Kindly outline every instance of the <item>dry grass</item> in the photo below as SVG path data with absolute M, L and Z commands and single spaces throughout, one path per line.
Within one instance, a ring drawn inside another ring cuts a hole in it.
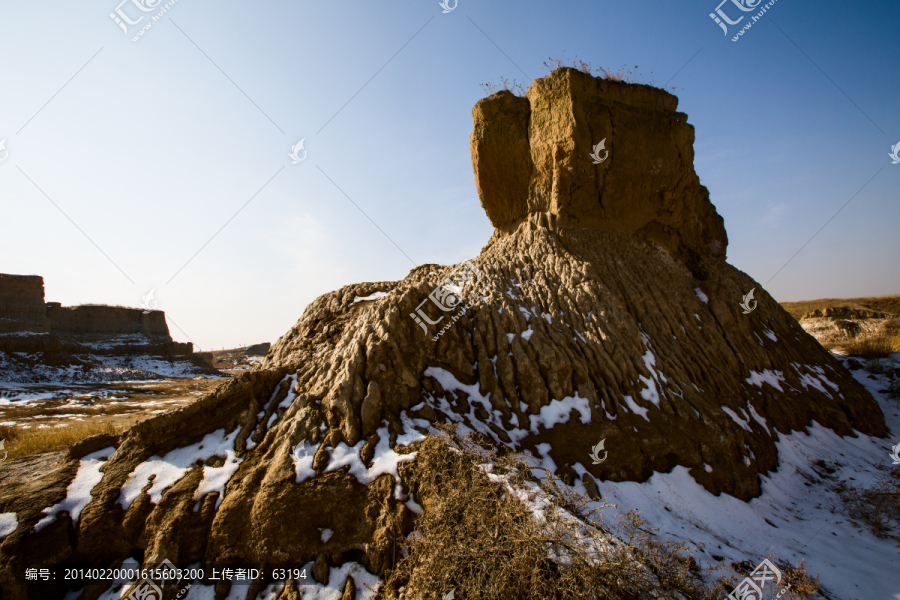
M 840 492 L 843 505 L 843 511 L 846 516 L 864 524 L 877 536 L 883 538 L 888 537 L 889 533 L 900 526 L 900 467 L 887 470 L 870 486 L 863 488 L 850 486 Z
M 837 345 L 848 355 L 866 358 L 880 358 L 885 357 L 894 352 L 900 352 L 900 334 L 890 331 L 880 331 L 875 334 L 867 336 L 857 336 Z
M 582 72 L 598 78 L 614 81 L 619 81 L 627 83 L 642 83 L 653 86 L 654 82 L 652 79 L 648 82 L 639 81 L 641 75 L 637 74 L 630 68 L 624 65 L 617 70 L 608 69 L 604 67 L 600 67 L 594 68 L 591 64 L 576 57 L 570 61 L 565 58 L 565 51 L 558 57 L 551 57 L 543 63 L 546 69 L 551 73 L 557 69 L 565 67 L 574 68 Z M 661 88 L 671 91 L 675 91 L 675 87 Z M 635 64 L 634 69 L 639 68 Z
M 480 84 L 480 85 L 488 96 L 503 90 L 509 91 L 515 95 L 522 97 L 527 93 L 528 87 L 524 82 L 518 82 L 514 79 L 510 80 L 504 77 L 500 77 L 499 83 L 489 82 Z
M 563 51 L 559 58 L 549 57 L 547 61 L 544 61 L 544 65 L 550 73 L 562 67 L 574 68 L 592 76 L 612 81 L 619 81 L 627 83 L 639 83 L 638 79 L 641 75 L 636 75 L 631 69 L 624 65 L 617 70 L 607 69 L 603 67 L 594 68 L 591 64 L 577 58 L 568 61 L 565 57 L 565 51 Z M 503 90 L 507 90 L 517 96 L 525 96 L 530 85 L 526 82 L 518 82 L 514 79 L 510 80 L 501 76 L 498 83 L 490 82 L 479 84 L 488 96 Z M 675 92 L 676 87 L 664 88 Z M 646 85 L 654 85 L 652 78 Z M 634 69 L 639 68 L 635 65 Z
M 780 302 L 781 306 L 791 314 L 797 321 L 809 312 L 830 307 L 847 306 L 896 315 L 900 315 L 900 295 L 876 297 L 864 297 L 845 299 L 823 299 L 794 302 Z
M 8 451 L 8 457 L 26 456 L 56 451 L 65 450 L 72 445 L 94 435 L 102 433 L 117 435 L 120 431 L 108 422 L 104 421 L 87 422 L 74 424 L 63 427 L 35 428 L 25 429 L 14 427 L 0 426 L 0 440 L 4 440 L 4 452 Z
M 472 438 L 460 438 L 448 429 L 445 436 L 431 436 L 424 441 L 408 478 L 412 492 L 425 509 L 404 547 L 404 557 L 387 574 L 381 597 L 385 600 L 414 600 L 445 597 L 453 589 L 455 597 L 471 600 L 562 600 L 575 599 L 634 600 L 641 598 L 724 599 L 738 575 L 714 581 L 709 569 L 701 569 L 691 555 L 696 550 L 685 543 L 658 539 L 634 511 L 620 518 L 615 525 L 607 525 L 598 509 L 591 509 L 586 495 L 561 484 L 551 475 L 541 482 L 533 478 L 523 455 L 498 456 L 491 448 L 477 445 Z M 819 585 L 807 577 L 802 567 L 786 566 L 781 570 L 792 586 L 781 598 L 807 598 Z
M 568 67 L 574 68 L 592 76 L 614 81 L 622 81 L 628 83 L 636 83 L 637 80 L 632 70 L 623 65 L 618 71 L 609 70 L 603 67 L 594 68 L 591 64 L 577 58 L 572 59 L 571 64 L 567 64 L 565 56 L 565 50 L 559 58 L 551 57 L 544 61 L 544 65 L 551 73 L 559 68 Z

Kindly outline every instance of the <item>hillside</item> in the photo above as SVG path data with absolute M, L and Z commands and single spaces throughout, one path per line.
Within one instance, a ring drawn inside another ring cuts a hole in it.
M 779 304 L 795 318 L 799 320 L 805 315 L 818 309 L 833 307 L 843 307 L 860 308 L 900 316 L 900 295 L 888 295 L 890 296 L 849 298 L 842 299 L 832 298 L 793 302 L 780 302 Z

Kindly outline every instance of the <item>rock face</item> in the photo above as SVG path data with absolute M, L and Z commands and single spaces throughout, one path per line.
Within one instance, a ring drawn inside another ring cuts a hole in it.
M 723 220 L 717 213 L 693 168 L 694 130 L 683 113 L 677 112 L 677 97 L 653 87 L 595 78 L 574 69 L 562 68 L 545 78 L 535 81 L 523 99 L 505 90 L 478 102 L 472 112 L 475 124 L 471 137 L 472 158 L 481 203 L 500 236 L 511 233 L 526 218 L 553 228 L 584 229 L 628 232 L 658 243 L 679 258 L 692 260 L 695 253 L 707 253 L 724 258 L 727 242 Z M 591 156 L 594 146 L 605 140 L 605 150 L 598 151 L 599 165 Z
M 46 313 L 53 331 L 58 333 L 111 335 L 124 334 L 141 334 L 152 337 L 160 337 L 171 340 L 164 312 L 155 310 L 146 313 L 139 309 L 109 306 L 85 305 L 73 307 L 63 307 L 56 303 L 51 303 L 48 307 Z
M 100 480 L 77 522 L 62 514 L 36 532 L 42 509 L 60 502 L 79 467 L 75 457 L 43 477 L 0 484 L 0 512 L 16 512 L 18 526 L 0 545 L 0 582 L 13 598 L 62 598 L 64 582 L 21 584 L 15 571 L 33 564 L 114 566 L 130 555 L 145 562 L 305 565 L 321 581 L 329 567 L 355 560 L 377 575 L 392 564 L 416 517 L 402 475 L 415 467 L 414 446 L 432 423 L 451 421 L 479 431 L 502 446 L 529 451 L 571 483 L 640 480 L 682 464 L 708 491 L 748 499 L 760 493 L 760 475 L 778 467 L 776 434 L 804 429 L 815 421 L 843 435 L 888 433 L 882 413 L 869 394 L 750 277 L 724 262 L 725 233 L 690 164 L 692 132 L 670 95 L 641 86 L 589 80 L 567 69 L 534 83 L 528 101 L 497 94 L 476 106 L 473 155 L 482 202 L 498 230 L 478 257 L 452 268 L 423 264 L 401 281 L 351 285 L 318 298 L 270 350 L 263 363 L 189 406 L 142 422 L 112 441 Z M 605 136 L 611 157 L 596 167 L 580 157 Z M 745 316 L 738 302 L 755 287 L 758 307 Z M 589 452 L 603 438 L 608 455 L 596 464 Z M 255 598 L 264 583 L 251 587 L 228 598 Z M 96 598 L 103 585 L 85 587 L 82 599 Z M 25 468 L 9 460 L 0 469 Z M 220 583 L 217 599 L 230 591 Z
M 265 356 L 269 350 L 271 346 L 271 344 L 267 342 L 248 346 L 243 352 L 243 356 Z
M 24 331 L 45 332 L 49 330 L 49 323 L 45 314 L 43 278 L 41 276 L 0 274 L 0 332 Z
M 845 306 L 838 306 L 819 309 L 809 312 L 800 319 L 800 323 L 804 330 L 811 334 L 823 345 L 827 347 L 838 347 L 855 339 L 883 335 L 888 336 L 900 334 L 900 317 L 882 312 Z

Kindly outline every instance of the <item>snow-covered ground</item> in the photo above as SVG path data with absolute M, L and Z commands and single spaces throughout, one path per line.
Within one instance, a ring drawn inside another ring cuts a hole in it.
M 162 379 L 162 376 L 149 371 L 127 367 L 118 367 L 101 364 L 55 366 L 40 364 L 28 364 L 16 360 L 6 353 L 0 351 L 0 384 L 31 383 L 51 382 L 56 383 L 79 383 Z M 26 355 L 22 355 L 28 358 L 34 359 L 37 357 Z
M 877 467 L 891 467 L 890 448 L 900 442 L 900 404 L 887 398 L 888 377 L 859 368 L 852 374 L 879 402 L 891 432 L 886 440 L 857 433 L 857 437 L 842 437 L 814 423 L 808 433 L 798 432 L 778 437 L 779 470 L 762 477 L 762 495 L 747 503 L 728 495 L 713 496 L 691 478 L 684 466 L 665 474 L 656 473 L 647 482 L 603 482 L 599 485 L 604 501 L 618 505 L 604 513 L 614 519 L 616 513 L 635 509 L 662 535 L 708 545 L 695 557 L 710 566 L 722 557 L 727 563 L 747 561 L 756 566 L 773 548 L 777 558 L 795 563 L 804 559 L 809 575 L 821 577 L 822 597 L 845 600 L 900 600 L 900 554 L 896 540 L 879 538 L 841 514 L 841 500 L 835 489 L 839 480 L 865 487 L 882 473 Z M 891 368 L 900 367 L 900 352 L 871 363 Z M 835 472 L 828 473 L 820 464 Z
M 900 352 L 888 358 L 869 362 L 837 356 L 845 365 L 858 367 L 850 372 L 880 404 L 891 432 L 886 440 L 857 433 L 856 437 L 842 437 L 814 422 L 805 433 L 778 434 L 779 469 L 762 476 L 762 494 L 747 503 L 728 495 L 713 496 L 695 481 L 684 466 L 667 473 L 657 473 L 644 483 L 603 481 L 599 485 L 605 503 L 616 504 L 602 513 L 611 521 L 630 510 L 636 510 L 660 536 L 706 546 L 694 556 L 702 564 L 745 562 L 756 566 L 774 550 L 777 561 L 804 562 L 811 577 L 820 576 L 820 598 L 835 600 L 900 600 L 900 556 L 896 539 L 881 539 L 842 514 L 842 504 L 837 489 L 840 482 L 866 487 L 891 465 L 890 448 L 900 441 L 900 403 L 888 397 L 889 378 L 883 371 L 900 368 Z M 352 575 L 359 590 L 357 598 L 370 598 L 379 581 L 356 563 L 348 563 L 332 570 L 328 586 L 321 586 L 309 579 L 303 590 L 304 597 L 338 600 L 347 576 Z M 356 449 L 343 447 L 334 450 L 331 459 L 336 465 L 355 464 L 352 459 Z M 213 588 L 196 582 L 185 597 L 193 599 L 214 598 Z M 413 430 L 428 424 L 404 417 L 405 444 L 421 436 Z M 533 462 L 555 472 L 547 444 L 542 444 Z M 299 447 L 294 449 L 298 478 L 306 474 L 305 461 L 312 454 Z M 141 489 L 149 478 L 150 471 L 132 473 L 134 490 Z M 280 587 L 271 585 L 257 597 L 264 600 L 276 597 Z M 359 464 L 354 472 L 361 481 L 371 475 Z M 119 598 L 123 588 L 103 594 L 103 599 Z M 246 588 L 235 586 L 228 598 L 239 596 Z M 97 467 L 92 463 L 84 465 L 86 477 Z M 554 423 L 566 421 L 558 416 L 542 415 Z M 577 412 L 577 397 L 568 408 Z M 387 461 L 393 467 L 400 454 Z M 389 448 L 382 448 L 380 454 L 387 456 Z M 312 563 L 304 567 L 311 573 Z M 210 448 L 220 445 L 210 442 Z
M 99 356 L 91 355 L 79 357 L 89 364 L 79 365 L 55 366 L 37 363 L 29 364 L 16 360 L 7 353 L 0 352 L 0 386 L 7 384 L 50 383 L 63 384 L 141 381 L 202 376 L 215 378 L 223 376 L 207 374 L 207 370 L 189 360 L 172 361 L 145 355 L 123 356 Z M 22 354 L 23 357 L 37 361 L 40 357 Z
M 114 368 L 129 369 L 153 373 L 165 378 L 179 378 L 200 376 L 212 378 L 223 377 L 219 375 L 208 375 L 205 369 L 188 360 L 170 361 L 150 356 L 104 356 L 101 361 Z M 101 360 L 101 356 L 94 359 Z

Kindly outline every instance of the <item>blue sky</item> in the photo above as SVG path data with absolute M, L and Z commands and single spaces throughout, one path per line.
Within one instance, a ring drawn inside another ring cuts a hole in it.
M 709 18 L 718 1 L 479 2 L 463 0 L 446 15 L 435 0 L 370 2 L 179 0 L 136 42 L 130 41 L 142 22 L 125 35 L 109 16 L 119 0 L 0 2 L 0 8 L 0 134 L 10 155 L 0 163 L 0 272 L 44 275 L 47 299 L 68 305 L 93 302 L 136 306 L 152 287 L 175 338 L 208 349 L 275 340 L 292 325 L 312 299 L 348 283 L 402 279 L 415 263 L 453 263 L 477 255 L 493 231 L 478 202 L 470 160 L 471 107 L 485 94 L 479 84 L 506 78 L 529 82 L 548 73 L 542 62 L 563 55 L 613 69 L 628 66 L 641 82 L 672 86 L 696 131 L 695 167 L 729 233 L 728 259 L 781 300 L 900 294 L 900 169 L 887 155 L 900 140 L 900 61 L 896 60 L 900 3 L 884 1 L 849 4 L 832 0 L 780 0 L 735 43 L 723 31 Z M 287 154 L 302 137 L 308 158 L 295 166 Z M 120 9 L 132 19 L 158 12 L 143 13 L 129 0 Z M 741 13 L 730 0 L 721 8 L 734 21 Z

